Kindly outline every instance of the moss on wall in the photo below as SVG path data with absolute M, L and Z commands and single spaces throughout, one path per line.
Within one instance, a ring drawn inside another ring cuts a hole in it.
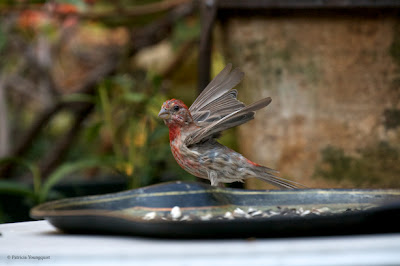
M 379 142 L 377 145 L 368 147 L 362 149 L 355 155 L 348 155 L 343 149 L 331 146 L 324 148 L 321 152 L 321 161 L 316 167 L 314 174 L 314 178 L 321 178 L 337 182 L 343 182 L 351 183 L 357 186 L 364 186 L 369 187 L 378 185 L 382 187 L 398 187 L 400 182 L 400 150 L 392 146 L 386 142 Z

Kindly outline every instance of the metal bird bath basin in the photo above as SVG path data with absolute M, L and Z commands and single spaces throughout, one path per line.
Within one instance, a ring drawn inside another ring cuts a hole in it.
M 31 216 L 37 219 L 46 219 L 57 228 L 67 233 L 84 233 L 133 235 L 172 238 L 235 238 L 258 237 L 284 237 L 398 232 L 400 231 L 400 190 L 323 189 L 285 190 L 249 190 L 222 188 L 195 182 L 170 182 L 122 192 L 102 195 L 71 198 L 45 203 L 32 209 Z

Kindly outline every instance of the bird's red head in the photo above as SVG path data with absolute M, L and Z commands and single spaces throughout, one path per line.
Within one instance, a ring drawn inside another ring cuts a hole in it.
M 177 124 L 182 125 L 186 123 L 191 123 L 189 122 L 193 121 L 187 106 L 180 100 L 175 99 L 171 99 L 163 103 L 162 107 L 158 115 L 158 116 L 164 120 L 167 125 L 172 124 Z
M 181 129 L 186 126 L 191 124 L 193 121 L 191 114 L 186 105 L 181 101 L 176 99 L 172 99 L 163 103 L 162 107 L 158 115 L 159 117 L 163 119 L 165 123 L 169 128 L 169 133 L 170 141 L 174 140 L 181 135 Z

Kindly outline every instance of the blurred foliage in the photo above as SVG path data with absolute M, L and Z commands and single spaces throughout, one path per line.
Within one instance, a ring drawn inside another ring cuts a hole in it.
M 83 180 L 95 182 L 105 176 L 125 176 L 128 182 L 127 188 L 134 188 L 165 181 L 195 179 L 176 164 L 170 151 L 167 128 L 157 116 L 161 105 L 168 98 L 181 98 L 186 101 L 192 101 L 196 94 L 196 65 L 197 55 L 192 48 L 181 65 L 168 76 L 164 76 L 163 70 L 168 67 L 184 43 L 197 39 L 200 33 L 200 25 L 196 15 L 176 21 L 169 38 L 165 41 L 172 47 L 172 53 L 167 56 L 169 60 L 157 59 L 158 70 L 135 65 L 134 57 L 129 56 L 131 33 L 166 14 L 168 10 L 160 8 L 169 1 L 109 1 L 101 0 L 37 1 L 22 1 L 0 1 L 0 57 L 0 80 L 4 81 L 0 86 L 6 90 L 5 98 L 0 103 L 6 106 L 8 132 L 13 145 L 17 144 L 42 112 L 59 103 L 90 103 L 94 107 L 85 119 L 60 163 L 48 175 L 42 172 L 43 163 L 65 133 L 73 127 L 76 117 L 73 108 L 55 112 L 24 153 L 17 157 L 0 155 L 0 168 L 11 163 L 12 169 L 0 178 L 0 195 L 11 195 L 22 197 L 27 206 L 62 197 L 54 188 L 57 184 Z M 77 89 L 98 66 L 106 64 L 111 50 L 119 57 L 117 71 L 103 78 L 96 87 L 94 94 L 84 94 Z M 4 207 L 0 203 L 0 222 L 10 221 Z M 143 14 L 128 15 L 143 10 Z M 11 145 L 8 152 L 16 148 Z M 150 12 L 152 8 L 160 11 Z M 148 8 L 139 8 L 151 4 Z
M 112 2 L 103 0 L 33 1 L 0 1 L 0 80 L 0 89 L 6 92 L 4 98 L 0 99 L 0 108 L 5 106 L 6 118 L 0 116 L 0 126 L 7 126 L 10 148 L 0 147 L 0 200 L 20 200 L 21 208 L 28 208 L 45 201 L 66 197 L 57 187 L 75 182 L 100 183 L 105 179 L 118 180 L 122 177 L 126 180 L 126 188 L 136 188 L 160 182 L 176 180 L 194 180 L 195 178 L 180 168 L 172 156 L 169 145 L 168 129 L 157 116 L 163 102 L 170 98 L 178 98 L 190 105 L 197 95 L 196 85 L 197 75 L 197 43 L 200 33 L 200 24 L 197 14 L 186 16 L 175 21 L 168 38 L 155 45 L 143 48 L 137 54 L 131 55 L 131 42 L 143 36 L 134 34 L 168 13 L 171 8 L 184 2 L 184 0 L 163 1 L 147 0 L 136 1 L 126 0 Z M 66 104 L 71 106 L 55 111 L 22 153 L 15 156 L 12 152 L 33 126 L 41 115 L 59 104 Z M 110 60 L 117 60 L 117 69 L 111 73 L 101 77 L 91 93 L 83 93 L 80 89 L 99 66 L 107 65 Z M 68 140 L 67 150 L 64 154 L 56 152 L 63 140 L 75 126 L 78 115 L 79 104 L 88 104 L 93 107 Z M 10 214 L 9 206 L 0 203 L 0 222 L 19 221 Z M 234 130 L 229 130 L 221 139 L 222 143 L 236 149 Z M 225 65 L 220 53 L 214 53 L 214 76 Z M 60 159 L 50 171 L 45 167 L 53 154 Z M 3 167 L 11 166 L 6 172 Z
M 130 187 L 134 188 L 170 179 L 163 176 L 163 171 L 176 171 L 176 164 L 171 161 L 167 163 L 166 158 L 171 159 L 167 128 L 158 117 L 160 106 L 167 98 L 159 92 L 160 88 L 160 76 L 147 77 L 142 80 L 134 79 L 125 74 L 120 74 L 102 83 L 98 90 L 98 94 L 96 98 L 96 116 L 92 121 L 93 125 L 88 125 L 88 131 L 86 135 L 86 141 L 95 144 L 92 148 L 99 147 L 101 152 L 115 156 L 116 160 L 115 168 L 130 179 Z M 178 178 L 184 178 L 185 174 Z

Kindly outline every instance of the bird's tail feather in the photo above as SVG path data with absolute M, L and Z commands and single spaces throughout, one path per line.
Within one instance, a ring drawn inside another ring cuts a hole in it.
M 297 182 L 280 177 L 270 173 L 271 169 L 266 167 L 260 166 L 258 166 L 256 178 L 262 180 L 280 188 L 285 189 L 298 189 L 307 188 L 307 187 Z

